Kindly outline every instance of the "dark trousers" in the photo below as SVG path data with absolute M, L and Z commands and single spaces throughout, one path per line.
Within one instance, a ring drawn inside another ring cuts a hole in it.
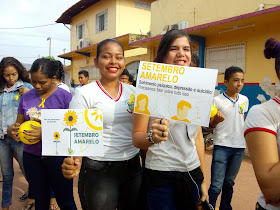
M 50 185 L 55 193 L 56 200 L 61 210 L 77 210 L 73 195 L 73 180 L 69 180 L 63 177 L 61 169 L 61 166 L 65 157 L 41 157 L 37 156 L 24 152 L 23 155 L 23 162 L 26 175 L 29 186 L 31 190 L 35 195 L 35 206 L 36 210 L 48 210 L 50 205 Z
M 129 160 L 125 161 L 97 161 L 86 158 L 83 158 L 83 161 L 79 179 L 79 194 L 83 210 L 134 210 L 139 209 L 139 203 L 140 189 L 142 178 L 142 169 L 140 165 L 139 154 L 133 158 Z
M 199 167 L 189 172 L 163 171 L 158 171 L 149 169 L 145 169 L 144 175 L 144 179 L 145 187 L 144 189 L 146 198 L 145 201 L 147 210 L 182 210 L 189 209 L 193 210 L 197 209 L 198 202 L 200 198 L 201 190 L 201 184 L 204 178 L 200 167 Z

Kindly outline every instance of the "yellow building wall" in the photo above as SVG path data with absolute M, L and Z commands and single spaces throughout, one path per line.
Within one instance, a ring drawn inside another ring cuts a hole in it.
M 144 55 L 148 54 L 147 53 L 147 49 L 145 48 L 135 48 L 137 49 L 126 50 L 124 54 L 125 56 L 125 58 L 137 56 Z
M 126 65 L 127 65 L 135 61 L 150 61 L 151 57 L 150 52 L 150 50 L 146 50 L 146 54 L 143 54 L 135 56 L 126 57 L 125 60 Z
M 161 0 L 152 2 L 151 11 L 151 29 L 152 37 L 161 33 L 164 26 L 176 23 L 183 21 L 187 21 L 190 27 L 203 24 L 236 16 L 257 11 L 260 4 L 277 4 L 275 5 L 265 5 L 265 9 L 280 4 L 280 0 L 274 0 L 269 2 L 264 0 L 213 0 L 209 1 L 205 0 Z
M 118 36 L 129 33 L 142 34 L 146 35 L 150 30 L 151 16 L 151 11 L 137 8 L 135 8 L 135 1 L 133 0 L 118 0 L 116 11 L 116 36 Z
M 74 79 L 74 84 L 78 85 L 79 84 L 78 73 L 79 72 L 81 67 L 92 66 L 94 65 L 94 57 L 88 57 L 80 55 L 78 56 L 73 57 L 72 61 L 71 70 L 71 78 Z M 93 80 L 89 80 L 90 82 Z M 76 65 L 73 65 L 74 64 Z
M 71 32 L 71 51 L 76 50 L 80 40 L 76 40 L 76 25 L 83 22 L 85 23 L 85 38 L 88 38 L 91 44 L 97 43 L 101 41 L 105 38 L 111 38 L 116 37 L 116 26 L 115 22 L 116 16 L 116 0 L 112 0 L 108 1 L 101 1 L 93 5 L 74 17 L 72 18 L 71 27 L 72 25 Z M 96 15 L 101 12 L 102 12 L 107 9 L 108 11 L 108 17 L 107 26 L 108 24 L 107 30 L 97 33 L 96 32 Z
M 271 81 L 274 82 L 278 81 L 275 71 L 274 65 L 275 59 L 271 59 L 269 60 L 265 58 L 263 53 L 265 42 L 267 39 L 272 37 L 280 40 L 280 27 L 275 27 L 275 25 L 257 25 L 251 28 L 240 30 L 233 31 L 228 33 L 207 37 L 206 42 L 206 47 L 210 47 L 229 44 L 245 42 L 246 43 L 245 66 L 245 83 L 258 83 L 263 81 L 266 76 L 270 76 Z M 218 83 L 224 83 L 224 74 L 220 74 L 222 75 L 218 75 Z M 251 35 L 254 34 L 254 36 Z

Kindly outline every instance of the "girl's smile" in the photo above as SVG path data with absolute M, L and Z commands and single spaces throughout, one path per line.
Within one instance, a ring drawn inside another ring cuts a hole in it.
M 101 77 L 102 75 L 102 80 L 118 80 L 119 77 L 125 67 L 125 63 L 123 51 L 119 44 L 113 42 L 109 42 L 103 46 L 100 54 L 99 57 L 94 60 L 96 67 L 98 67 L 100 71 Z
M 178 38 L 172 43 L 168 52 L 165 58 L 163 63 L 172 64 L 174 65 L 189 66 L 191 62 L 191 49 L 189 41 L 187 37 L 183 36 Z

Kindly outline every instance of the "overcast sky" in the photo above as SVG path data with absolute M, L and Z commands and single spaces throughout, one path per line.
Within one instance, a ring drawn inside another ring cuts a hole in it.
M 63 12 L 80 0 L 0 0 L 0 61 L 3 57 L 10 56 L 17 58 L 22 63 L 32 64 L 34 60 L 40 57 L 49 55 L 49 46 L 50 42 L 46 40 L 49 36 L 51 39 L 51 55 L 57 59 L 57 56 L 64 53 L 63 49 L 66 49 L 65 52 L 70 52 L 70 31 L 62 23 L 43 27 L 19 29 L 10 29 L 11 28 L 16 28 L 31 27 L 50 24 L 54 24 L 56 20 L 60 17 Z M 70 65 L 70 61 L 66 61 L 66 65 Z M 59 60 L 63 62 L 63 58 Z M 9 29 L 3 29 L 8 27 Z

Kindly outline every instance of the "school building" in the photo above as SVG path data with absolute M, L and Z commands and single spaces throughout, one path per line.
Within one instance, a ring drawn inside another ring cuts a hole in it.
M 58 56 L 65 59 L 71 60 L 71 71 L 72 83 L 75 85 L 79 84 L 78 73 L 81 70 L 85 70 L 89 71 L 89 78 L 91 82 L 100 78 L 99 70 L 95 68 L 93 60 L 96 55 L 97 44 L 101 41 L 107 38 L 113 38 L 119 41 L 123 44 L 125 51 L 125 55 L 127 67 L 131 66 L 132 69 L 135 69 L 134 65 L 138 63 L 133 64 L 133 60 L 147 60 L 147 48 L 131 47 L 129 43 L 146 38 L 147 38 L 150 30 L 151 10 L 151 4 L 152 0 L 144 0 L 140 1 L 130 0 L 81 0 L 64 12 L 56 21 L 57 23 L 70 24 L 71 26 L 71 51 Z
M 271 1 L 271 4 L 266 1 L 252 0 L 245 1 L 241 0 L 230 1 L 218 0 L 207 1 L 201 0 L 140 0 L 112 0 L 108 1 L 102 0 L 81 0 L 63 13 L 56 23 L 71 24 L 71 51 L 59 56 L 63 58 L 71 60 L 71 75 L 74 84 L 78 84 L 78 71 L 85 68 L 89 71 L 91 80 L 99 79 L 99 72 L 94 66 L 93 59 L 96 54 L 96 46 L 102 39 L 113 38 L 121 42 L 125 48 L 126 68 L 135 75 L 140 60 L 153 61 L 161 38 L 166 31 L 174 28 L 187 30 L 194 42 L 194 52 L 198 54 L 201 60 L 200 67 L 219 69 L 217 90 L 224 91 L 224 70 L 231 65 L 240 66 L 245 72 L 245 85 L 241 93 L 247 96 L 250 101 L 250 106 L 260 103 L 274 96 L 275 88 L 278 84 L 274 68 L 274 59 L 270 60 L 265 59 L 263 55 L 264 43 L 268 38 L 273 37 L 280 40 L 280 28 L 278 27 L 280 19 L 280 0 Z

